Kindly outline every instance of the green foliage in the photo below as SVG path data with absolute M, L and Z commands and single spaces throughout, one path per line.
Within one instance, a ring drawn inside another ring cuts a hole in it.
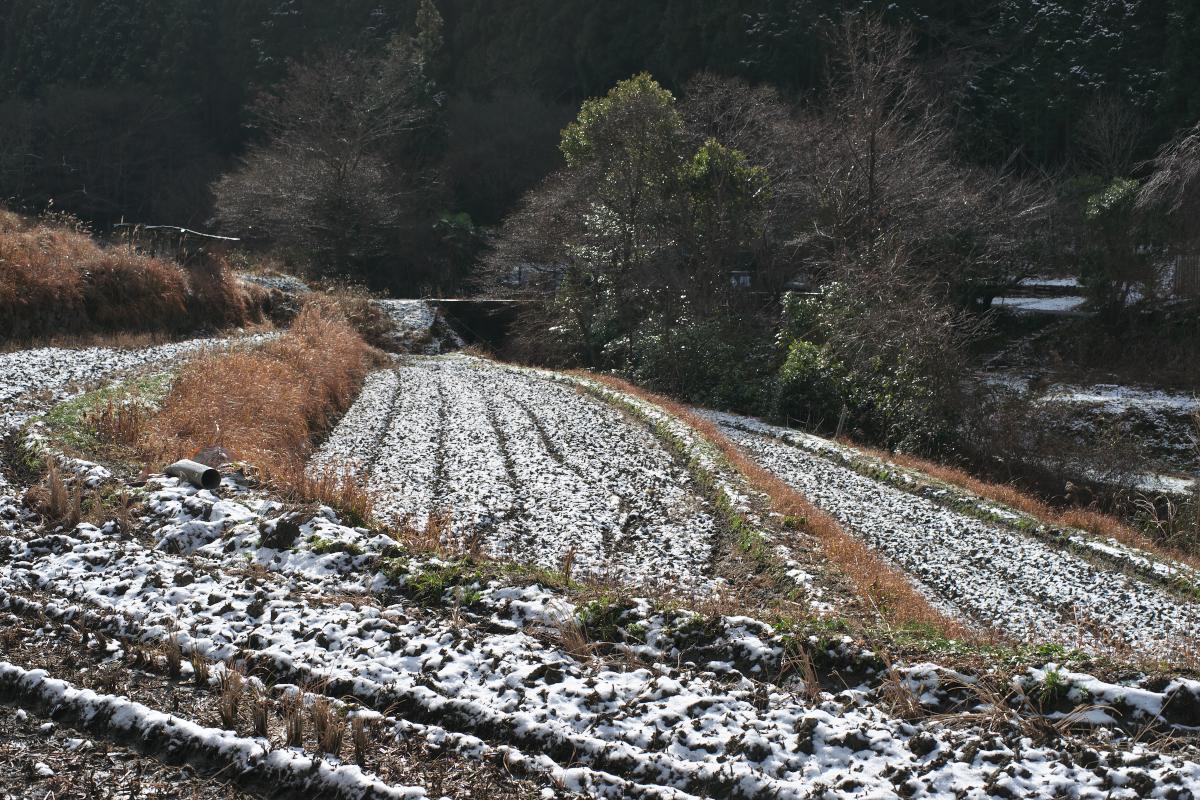
M 448 602 L 447 593 L 454 589 L 462 589 L 457 598 L 461 604 L 468 604 L 463 597 L 477 597 L 478 585 L 484 579 L 481 571 L 470 562 L 464 561 L 440 565 L 427 566 L 422 572 L 407 578 L 404 587 L 406 593 L 418 602 L 433 605 Z
M 604 596 L 584 604 L 577 612 L 578 621 L 584 633 L 590 641 L 611 642 L 621 641 L 622 621 L 627 611 L 634 606 L 628 602 L 614 597 Z
M 770 337 L 731 284 L 729 272 L 756 267 L 752 242 L 764 227 L 770 183 L 765 169 L 750 163 L 743 153 L 710 137 L 696 147 L 675 105 L 675 97 L 644 72 L 617 84 L 606 96 L 584 102 L 577 119 L 563 131 L 562 148 L 578 205 L 585 210 L 577 232 L 565 243 L 570 262 L 549 309 L 555 319 L 549 329 L 565 349 L 588 365 L 618 370 L 648 386 L 700 402 L 752 411 L 762 407 L 761 379 L 771 352 L 761 344 Z
M 1140 290 L 1143 296 L 1154 297 L 1157 287 L 1152 255 L 1144 250 L 1148 241 L 1153 238 L 1144 218 L 1137 212 L 1136 204 L 1140 183 L 1132 178 L 1118 177 L 1106 183 L 1094 179 L 1077 181 L 1078 190 L 1087 192 L 1082 213 L 1085 234 L 1079 259 L 1081 280 L 1098 307 L 1111 313 L 1121 313 L 1128 302 L 1133 290 Z
M 175 376 L 175 372 L 161 372 L 113 384 L 72 398 L 52 407 L 41 420 L 44 424 L 42 430 L 52 449 L 91 459 L 113 458 L 120 455 L 100 440 L 93 422 L 95 413 L 110 403 L 141 405 L 148 409 L 155 409 L 168 392 Z
M 777 372 L 771 413 L 777 417 L 831 430 L 838 426 L 859 438 L 910 451 L 929 451 L 944 446 L 953 439 L 958 417 L 955 364 L 959 358 L 958 345 L 950 331 L 942 331 L 944 338 L 938 339 L 935 331 L 888 332 L 888 326 L 860 324 L 878 311 L 861 295 L 843 284 L 832 283 L 812 297 L 790 293 L 785 299 L 779 346 L 784 358 Z
M 327 539 L 318 535 L 315 535 L 310 538 L 309 543 L 311 551 L 317 555 L 324 555 L 336 553 L 346 553 L 352 556 L 357 556 L 362 555 L 364 551 L 362 547 L 356 543 L 336 541 Z
M 736 320 L 683 313 L 671 319 L 658 313 L 643 321 L 626 340 L 616 340 L 616 346 L 628 345 L 622 371 L 638 383 L 654 390 L 678 396 L 700 405 L 749 411 L 760 411 L 768 400 L 762 376 L 769 371 L 772 354 L 769 345 L 770 332 L 751 320 Z
M 1086 204 L 1085 217 L 1089 222 L 1104 224 L 1128 224 L 1127 219 L 1133 210 L 1139 187 L 1138 181 L 1130 178 L 1115 178 L 1104 190 L 1089 197 Z
M 576 119 L 563 130 L 561 148 L 568 166 L 574 169 L 597 166 L 604 172 L 624 174 L 634 179 L 652 180 L 653 176 L 665 174 L 670 167 L 662 162 L 676 147 L 677 139 L 682 131 L 682 120 L 675 108 L 675 99 L 671 93 L 663 88 L 647 72 L 619 82 L 604 97 L 590 99 L 584 102 Z

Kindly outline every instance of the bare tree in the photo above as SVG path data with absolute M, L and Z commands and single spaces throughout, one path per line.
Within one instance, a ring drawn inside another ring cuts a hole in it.
M 1023 269 L 1022 249 L 1050 206 L 1040 188 L 992 171 L 963 166 L 954 158 L 951 123 L 914 60 L 912 38 L 904 31 L 889 27 L 877 17 L 851 15 L 839 31 L 837 55 L 831 65 L 831 83 L 824 103 L 803 110 L 793 127 L 796 186 L 811 223 L 797 227 L 796 244 L 817 273 L 844 262 L 847 252 L 868 263 L 894 263 L 894 246 L 904 247 L 904 280 L 926 282 L 943 296 L 969 300 L 977 288 L 1007 281 Z
M 309 254 L 319 268 L 334 270 L 359 269 L 384 252 L 386 240 L 405 213 L 405 175 L 399 170 L 410 135 L 429 123 L 429 85 L 424 76 L 420 57 L 406 41 L 396 40 L 382 58 L 366 58 L 350 53 L 332 54 L 312 64 L 292 66 L 289 78 L 278 93 L 261 96 L 253 109 L 266 141 L 252 148 L 237 171 L 223 177 L 215 186 L 218 218 L 224 229 L 271 240 Z
M 1111 95 L 1102 95 L 1093 100 L 1086 111 L 1079 133 L 1082 156 L 1085 164 L 1106 180 L 1129 175 L 1133 171 L 1136 155 L 1145 133 L 1145 121 L 1121 98 Z
M 1139 192 L 1136 205 L 1139 211 L 1161 213 L 1173 226 L 1175 236 L 1191 242 L 1200 236 L 1200 173 L 1200 123 L 1191 128 L 1181 132 L 1169 143 L 1161 149 L 1151 164 L 1152 173 Z

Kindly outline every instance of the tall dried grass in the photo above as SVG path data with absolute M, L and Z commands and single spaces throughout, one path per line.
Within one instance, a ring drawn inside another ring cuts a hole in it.
M 842 528 L 838 522 L 813 505 L 804 495 L 753 461 L 713 423 L 684 405 L 611 376 L 580 372 L 583 377 L 601 382 L 617 391 L 634 396 L 658 406 L 684 422 L 717 447 L 723 455 L 747 480 L 752 486 L 770 499 L 773 510 L 787 517 L 802 520 L 802 527 L 820 542 L 825 556 L 852 584 L 860 600 L 889 625 L 927 625 L 950 637 L 970 637 L 970 632 L 960 624 L 936 610 L 911 584 L 904 575 L 885 562 L 863 542 Z
M 149 448 L 163 461 L 189 456 L 208 446 L 220 446 L 241 460 L 254 462 L 265 474 L 283 477 L 301 475 L 315 438 L 349 407 L 375 361 L 374 352 L 344 320 L 329 316 L 327 311 L 313 305 L 302 310 L 288 333 L 258 350 L 205 355 L 190 362 L 180 373 L 157 415 L 148 425 Z
M 149 257 L 125 248 L 104 248 L 80 225 L 69 220 L 30 220 L 0 209 L 0 340 L 35 340 L 111 332 L 166 332 L 179 333 L 205 326 L 241 325 L 260 317 L 264 298 L 241 286 L 218 261 L 190 270 L 170 261 Z
M 148 458 L 165 463 L 217 445 L 239 460 L 255 464 L 262 478 L 292 501 L 318 502 L 338 509 L 353 524 L 370 524 L 373 503 L 358 481 L 348 472 L 311 475 L 306 468 L 314 443 L 354 401 L 367 375 L 381 357 L 347 321 L 327 306 L 309 304 L 300 313 L 289 330 L 278 339 L 257 350 L 200 356 L 183 368 L 157 414 L 145 424 L 142 450 Z

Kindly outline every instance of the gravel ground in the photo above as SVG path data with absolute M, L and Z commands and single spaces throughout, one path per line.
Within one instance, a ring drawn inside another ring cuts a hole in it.
M 1043 640 L 1100 651 L 1114 647 L 1145 653 L 1169 654 L 1193 650 L 1200 627 L 1200 607 L 1158 586 L 1007 528 L 956 512 L 860 474 L 829 459 L 776 438 L 787 431 L 731 415 L 714 415 L 726 432 L 764 466 L 795 487 L 904 570 L 931 600 L 977 625 L 994 628 L 1024 639 Z

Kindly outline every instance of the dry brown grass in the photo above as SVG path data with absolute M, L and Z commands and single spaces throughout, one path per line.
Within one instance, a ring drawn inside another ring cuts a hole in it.
M 817 508 L 801 493 L 754 462 L 713 423 L 678 402 L 642 389 L 616 377 L 580 372 L 580 376 L 601 382 L 617 391 L 634 396 L 658 406 L 684 422 L 713 444 L 752 486 L 770 499 L 773 510 L 787 517 L 803 520 L 802 527 L 817 538 L 828 561 L 849 579 L 861 601 L 889 625 L 927 625 L 950 637 L 967 638 L 971 633 L 959 623 L 938 612 L 909 582 L 904 575 L 890 566 L 861 541 L 843 529 L 837 521 Z
M 112 397 L 84 416 L 84 422 L 94 433 L 96 440 L 101 444 L 120 447 L 135 447 L 144 437 L 152 413 L 150 409 L 135 396 L 128 403 Z
M 25 497 L 25 503 L 48 522 L 69 529 L 74 528 L 82 520 L 83 487 L 80 482 L 68 480 L 56 462 L 51 460 L 43 480 L 37 485 L 29 489 Z
M 146 256 L 124 247 L 102 247 L 79 225 L 66 221 L 30 220 L 0 209 L 0 340 L 34 341 L 47 337 L 75 336 L 105 332 L 184 332 L 203 326 L 243 325 L 258 316 L 266 297 L 241 286 L 218 261 L 187 270 L 173 262 Z
M 313 475 L 303 468 L 291 464 L 268 471 L 267 476 L 281 491 L 286 499 L 298 502 L 318 502 L 354 516 L 356 524 L 367 524 L 373 520 L 374 504 L 362 481 L 349 470 L 329 470 Z
M 376 296 L 364 288 L 346 285 L 333 285 L 325 288 L 323 292 L 310 298 L 309 305 L 316 304 L 327 314 L 343 318 L 372 346 L 383 350 L 394 349 L 395 342 L 392 336 L 395 326 L 388 316 L 376 302 Z
M 163 462 L 189 456 L 208 446 L 220 446 L 240 460 L 254 462 L 267 476 L 292 481 L 300 477 L 316 436 L 349 407 L 375 361 L 374 352 L 348 324 L 313 305 L 305 308 L 285 335 L 258 350 L 200 356 L 182 370 L 156 416 L 148 424 L 147 445 Z M 329 482 L 314 481 L 313 487 L 329 489 Z

